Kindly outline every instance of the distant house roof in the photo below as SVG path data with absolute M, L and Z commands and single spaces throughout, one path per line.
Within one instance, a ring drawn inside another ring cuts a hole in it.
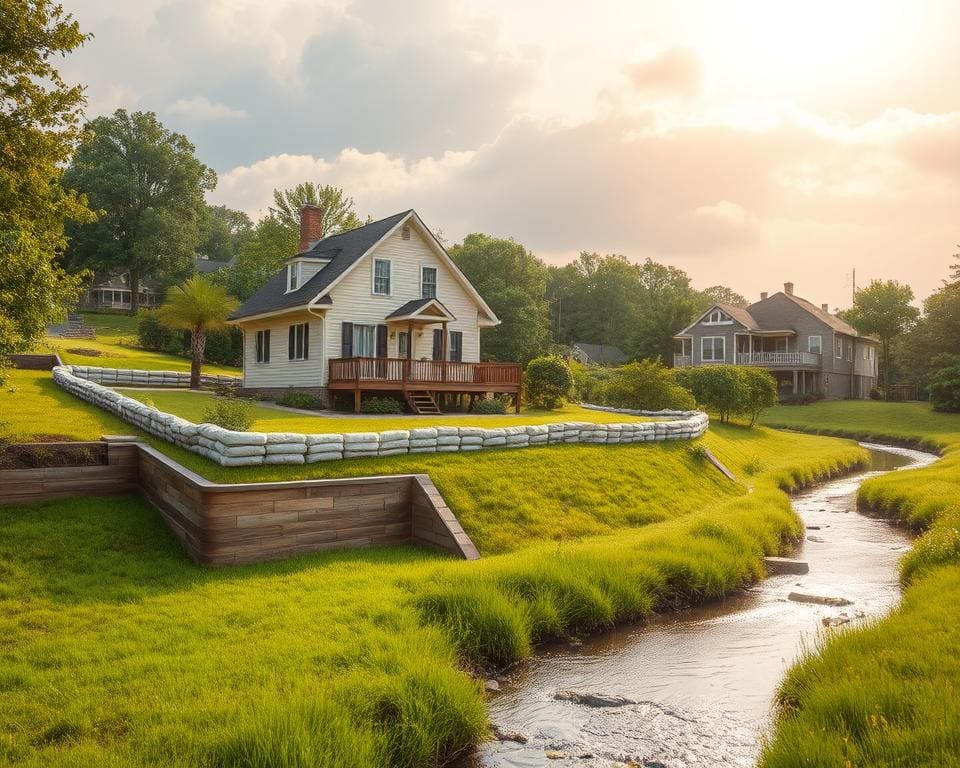
M 348 231 L 326 237 L 312 244 L 311 249 L 290 258 L 312 258 L 330 261 L 296 291 L 287 292 L 287 283 L 285 270 L 278 273 L 261 289 L 230 315 L 232 320 L 306 306 L 343 274 L 412 211 L 408 210 Z M 314 303 L 331 306 L 332 301 L 328 295 Z
M 129 280 L 127 274 L 121 272 L 108 275 L 97 275 L 88 290 L 103 289 L 130 290 Z M 139 282 L 139 290 L 143 292 L 154 292 L 157 290 L 149 279 L 141 279 Z
M 826 324 L 832 329 L 841 333 L 856 337 L 861 336 L 855 329 L 841 318 L 824 310 L 820 307 L 804 299 L 791 294 L 782 294 Z
M 709 313 L 718 308 L 746 329 L 759 335 L 775 335 L 796 334 L 794 329 L 763 327 L 751 313 L 752 309 L 781 296 L 791 301 L 834 331 L 854 337 L 872 341 L 878 341 L 874 337 L 860 333 L 840 317 L 829 312 L 807 300 L 787 292 L 777 292 L 771 296 L 754 303 L 745 308 L 725 303 L 714 303 L 674 338 L 685 337 L 691 329 L 703 320 Z
M 231 261 L 225 261 L 202 258 L 197 258 L 195 261 L 197 271 L 201 274 L 208 274 L 216 272 L 230 265 Z
M 580 342 L 575 342 L 572 346 L 594 362 L 601 365 L 608 364 L 619 364 L 624 363 L 628 360 L 628 356 L 616 346 L 586 343 Z

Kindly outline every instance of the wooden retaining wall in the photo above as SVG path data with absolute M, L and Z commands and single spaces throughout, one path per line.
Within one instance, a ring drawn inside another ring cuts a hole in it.
M 0 470 L 0 504 L 27 503 L 79 495 L 103 495 L 141 492 L 161 514 L 193 560 L 205 565 L 224 565 L 271 560 L 314 551 L 411 542 L 445 550 L 465 559 L 478 559 L 479 553 L 427 475 L 404 475 L 266 483 L 214 484 L 132 437 L 105 437 L 107 463 L 100 466 L 68 467 L 22 470 Z
M 16 368 L 32 370 L 51 370 L 55 367 L 64 365 L 57 354 L 10 354 L 8 358 L 12 366 Z

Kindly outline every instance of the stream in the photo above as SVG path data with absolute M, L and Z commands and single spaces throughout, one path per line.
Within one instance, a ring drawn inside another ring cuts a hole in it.
M 864 443 L 871 456 L 871 470 L 828 482 L 796 495 L 792 502 L 807 528 L 805 539 L 790 556 L 809 563 L 809 574 L 774 576 L 716 603 L 651 618 L 643 625 L 626 626 L 576 644 L 564 643 L 545 647 L 490 697 L 490 718 L 499 733 L 527 741 L 489 741 L 471 758 L 470 767 L 513 768 L 543 766 L 681 768 L 753 765 L 772 720 L 774 693 L 784 674 L 805 647 L 813 647 L 819 632 L 834 632 L 886 614 L 899 600 L 897 561 L 912 543 L 909 532 L 887 521 L 857 513 L 856 492 L 863 480 L 881 473 L 931 464 L 938 457 L 919 451 Z M 849 599 L 851 605 L 835 607 L 786 600 L 790 591 Z M 558 697 L 559 693 L 599 694 L 609 700 L 603 705 Z M 824 629 L 827 623 L 842 623 L 840 629 Z

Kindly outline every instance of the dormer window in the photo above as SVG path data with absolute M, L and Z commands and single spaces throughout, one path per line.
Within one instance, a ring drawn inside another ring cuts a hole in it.
M 301 281 L 301 272 L 302 262 L 297 261 L 288 265 L 288 287 L 287 292 L 291 292 L 296 290 L 300 287 Z
M 713 325 L 728 324 L 732 322 L 729 317 L 729 316 L 719 309 L 714 308 L 702 322 L 706 325 Z

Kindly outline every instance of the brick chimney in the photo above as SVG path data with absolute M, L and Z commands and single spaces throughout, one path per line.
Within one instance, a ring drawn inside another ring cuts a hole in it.
M 761 292 L 760 297 L 761 300 L 766 300 L 768 297 L 768 292 L 764 291 L 765 292 Z
M 792 296 L 794 291 L 794 283 L 790 282 L 785 282 L 783 290 L 786 295 Z
M 824 303 L 821 305 L 821 309 L 825 312 L 829 312 L 829 307 L 828 303 Z
M 317 206 L 311 205 L 304 205 L 300 212 L 300 229 L 299 252 L 302 253 L 309 249 L 311 243 L 321 239 L 324 235 L 323 228 L 323 210 Z

